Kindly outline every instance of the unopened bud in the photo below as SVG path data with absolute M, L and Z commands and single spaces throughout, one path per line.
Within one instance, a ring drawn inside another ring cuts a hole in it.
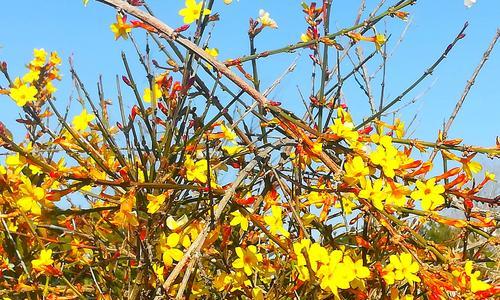
M 187 30 L 190 26 L 189 24 L 184 24 L 186 25 L 183 25 L 175 29 L 174 32 L 179 33 Z
M 133 6 L 142 6 L 144 3 L 144 1 L 142 0 L 128 0 L 128 3 Z
M 126 76 L 122 76 L 122 79 L 124 83 L 131 87 L 132 85 L 130 81 Z

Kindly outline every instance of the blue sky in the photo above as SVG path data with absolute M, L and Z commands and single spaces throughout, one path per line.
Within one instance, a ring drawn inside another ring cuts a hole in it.
M 403 41 L 388 62 L 386 85 L 387 102 L 396 96 L 417 78 L 440 54 L 467 20 L 470 24 L 466 36 L 433 75 L 419 86 L 403 103 L 431 87 L 419 101 L 401 112 L 402 119 L 409 121 L 418 112 L 417 118 L 410 131 L 416 130 L 412 136 L 432 141 L 436 138 L 437 131 L 448 117 L 460 96 L 466 83 L 499 26 L 500 0 L 480 0 L 472 9 L 465 9 L 462 0 L 445 0 L 439 1 L 421 0 L 409 8 L 411 23 Z M 24 64 L 31 60 L 33 48 L 44 48 L 49 51 L 58 51 L 63 58 L 63 81 L 56 85 L 59 89 L 56 95 L 59 107 L 64 107 L 71 95 L 75 96 L 67 67 L 67 58 L 72 55 L 77 70 L 88 88 L 96 95 L 95 87 L 99 74 L 103 75 L 107 97 L 114 98 L 114 76 L 124 74 L 119 51 L 125 50 L 138 74 L 136 79 L 139 86 L 146 87 L 147 81 L 137 64 L 135 53 L 129 42 L 121 40 L 115 42 L 109 26 L 115 19 L 115 11 L 109 7 L 91 0 L 85 9 L 80 0 L 48 0 L 42 1 L 26 0 L 22 1 L 5 1 L 2 5 L 2 17 L 0 21 L 0 60 L 8 62 L 11 76 L 22 76 L 25 71 Z M 259 51 L 277 48 L 298 41 L 300 34 L 305 31 L 306 25 L 300 10 L 300 1 L 288 0 L 241 0 L 229 6 L 224 5 L 221 0 L 216 0 L 214 12 L 220 12 L 221 20 L 214 29 L 209 46 L 220 48 L 220 59 L 234 58 L 248 53 L 247 25 L 250 17 L 257 18 L 259 8 L 267 9 L 280 27 L 276 30 L 266 30 L 257 38 L 256 45 Z M 497 87 L 500 67 L 500 49 L 495 49 L 471 91 L 449 134 L 452 138 L 463 137 L 465 143 L 492 146 L 500 130 L 498 119 L 500 108 L 500 91 Z M 306 96 L 310 89 L 310 51 L 304 50 L 301 54 L 297 71 L 287 77 L 270 97 L 292 109 L 302 105 L 297 92 L 297 84 Z M 272 83 L 294 59 L 296 54 L 286 54 L 262 59 L 259 64 L 263 89 Z M 331 20 L 332 31 L 352 25 L 358 9 L 358 1 L 334 0 Z M 176 14 L 185 1 L 177 0 L 150 0 L 150 5 L 161 19 L 174 28 L 182 25 L 182 18 Z M 346 84 L 344 92 L 358 122 L 368 111 L 368 104 L 358 87 L 351 82 Z M 8 97 L 2 96 L 0 100 L 1 110 L 0 119 L 16 132 L 22 128 L 14 122 L 20 111 Z M 379 32 L 387 30 L 393 34 L 388 48 L 390 53 L 406 23 L 398 19 L 389 18 L 376 25 Z M 382 60 L 378 56 L 368 67 L 372 73 Z M 367 12 L 371 11 L 379 1 L 367 0 Z M 135 36 L 140 41 L 144 39 L 145 34 L 135 29 Z M 365 43 L 365 55 L 372 51 L 373 46 Z M 374 80 L 373 86 L 377 96 L 380 81 Z M 79 112 L 78 103 L 73 101 L 73 113 Z M 342 68 L 346 71 L 350 64 L 346 63 Z M 340 39 L 340 43 L 346 44 L 347 39 Z M 155 49 L 152 54 L 161 57 Z

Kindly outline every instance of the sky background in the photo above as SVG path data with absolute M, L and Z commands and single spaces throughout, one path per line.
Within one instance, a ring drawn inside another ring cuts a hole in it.
M 409 23 L 389 17 L 377 25 L 377 31 L 393 33 L 387 49 L 392 54 L 387 64 L 386 103 L 398 95 L 424 72 L 439 56 L 467 20 L 470 24 L 464 38 L 430 77 L 415 89 L 402 103 L 424 93 L 416 103 L 401 111 L 398 116 L 408 122 L 417 114 L 416 119 L 409 131 L 413 136 L 434 142 L 438 130 L 451 113 L 465 86 L 500 24 L 500 0 L 481 0 L 469 10 L 465 7 L 462 0 L 419 0 L 417 4 L 404 10 L 410 12 L 409 26 L 402 43 L 393 52 L 401 33 Z M 2 15 L 0 19 L 0 61 L 8 61 L 11 77 L 22 76 L 26 71 L 24 65 L 32 59 L 33 48 L 44 48 L 48 51 L 57 51 L 63 59 L 63 82 L 56 83 L 58 106 L 64 108 L 70 97 L 75 95 L 68 69 L 67 57 L 73 57 L 76 69 L 88 89 L 97 98 L 96 85 L 99 75 L 103 76 L 106 96 L 115 100 L 115 76 L 125 74 L 119 53 L 125 50 L 136 73 L 136 80 L 141 89 L 148 85 L 130 42 L 122 40 L 115 41 L 109 25 L 115 21 L 115 11 L 111 8 L 91 0 L 86 8 L 80 0 L 25 0 L 20 1 L 1 1 Z M 257 37 L 256 46 L 259 52 L 297 42 L 307 27 L 300 8 L 300 0 L 239 0 L 226 7 L 221 0 L 216 0 L 213 12 L 219 12 L 221 18 L 212 33 L 209 46 L 219 48 L 221 60 L 238 57 L 248 53 L 248 18 L 257 18 L 259 9 L 265 9 L 278 24 L 278 30 L 266 29 Z M 500 131 L 500 91 L 498 87 L 500 71 L 500 49 L 495 49 L 479 76 L 449 133 L 450 138 L 462 137 L 466 144 L 493 146 Z M 297 86 L 304 95 L 309 95 L 311 62 L 309 58 L 310 50 L 305 50 L 292 54 L 281 54 L 259 60 L 262 90 L 267 87 L 300 55 L 296 71 L 285 78 L 281 85 L 270 95 L 271 99 L 282 102 L 284 107 L 301 112 L 302 103 L 297 92 Z M 331 21 L 332 31 L 353 25 L 360 1 L 345 0 L 334 0 Z M 182 19 L 177 13 L 185 4 L 180 0 L 150 0 L 149 4 L 159 18 L 174 28 L 182 26 Z M 345 99 L 358 123 L 368 112 L 367 99 L 352 80 L 344 86 Z M 22 127 L 14 122 L 21 111 L 8 96 L 0 96 L 0 118 L 14 133 L 19 141 L 22 137 Z M 378 1 L 367 0 L 367 8 L 362 20 L 377 5 Z M 371 74 L 382 61 L 378 56 L 368 66 Z M 134 35 L 138 41 L 144 41 L 145 34 L 139 29 L 134 29 Z M 71 113 L 76 115 L 81 109 L 77 101 L 73 101 Z M 380 81 L 376 79 L 373 83 L 374 92 L 378 100 Z M 373 45 L 363 43 L 365 56 L 373 50 Z M 155 47 L 152 53 L 162 64 L 160 53 Z M 347 59 L 341 69 L 349 70 L 350 64 Z M 338 41 L 345 46 L 349 40 L 344 38 Z M 386 1 L 390 5 L 396 1 Z M 248 72 L 252 69 L 245 65 Z

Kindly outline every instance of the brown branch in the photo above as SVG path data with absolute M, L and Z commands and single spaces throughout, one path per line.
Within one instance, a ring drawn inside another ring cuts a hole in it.
M 487 49 L 484 53 L 480 62 L 474 71 L 470 79 L 468 80 L 463 92 L 452 113 L 445 125 L 443 130 L 442 137 L 443 140 L 446 140 L 448 132 L 451 126 L 469 93 L 470 90 L 474 84 L 476 79 L 484 65 L 489 58 L 490 55 L 500 36 L 500 28 L 498 28 L 495 35 L 489 45 Z M 435 147 L 428 161 L 433 161 L 438 151 Z

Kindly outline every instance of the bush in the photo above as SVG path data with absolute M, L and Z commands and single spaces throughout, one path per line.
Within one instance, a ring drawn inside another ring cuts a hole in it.
M 499 158 L 500 147 L 463 146 L 460 139 L 448 139 L 447 133 L 471 86 L 466 91 L 436 142 L 405 138 L 405 123 L 397 118 L 389 122 L 386 113 L 434 71 L 465 35 L 466 24 L 427 71 L 397 97 L 375 104 L 365 63 L 382 57 L 381 69 L 385 69 L 387 36 L 374 30 L 379 21 L 394 17 L 393 23 L 408 18 L 405 9 L 417 1 L 399 1 L 380 13 L 381 6 L 365 21 L 334 33 L 328 32 L 331 2 L 301 4 L 308 28 L 299 42 L 275 50 L 257 52 L 254 41 L 261 33 L 279 26 L 263 9 L 249 24 L 250 55 L 222 62 L 217 60 L 218 49 L 207 47 L 212 23 L 216 25 L 220 15 L 213 13 L 220 2 L 187 0 L 180 14 L 187 25 L 174 29 L 157 19 L 143 1 L 98 0 L 119 10 L 111 29 L 117 39 L 130 39 L 136 31 L 146 31 L 149 43 L 143 44 L 132 38 L 149 86 L 143 89 L 136 82 L 141 75 L 129 66 L 129 60 L 123 52 L 124 75 L 117 78 L 117 103 L 121 112 L 113 112 L 100 84 L 97 99 L 85 87 L 71 64 L 71 75 L 83 109 L 73 119 L 56 107 L 53 94 L 60 76 L 58 53 L 36 48 L 26 74 L 12 77 L 5 62 L 0 65 L 6 81 L 0 92 L 15 101 L 24 114 L 17 121 L 26 127 L 26 137 L 19 143 L 3 123 L 0 127 L 0 145 L 10 152 L 0 168 L 1 245 L 0 252 L 0 295 L 5 298 L 94 299 L 238 298 L 243 299 L 364 299 L 373 298 L 408 299 L 487 298 L 499 292 L 495 269 L 496 217 L 486 206 L 497 207 L 499 199 L 480 196 L 481 189 L 496 177 L 487 171 L 483 178 L 473 178 L 482 168 L 473 158 L 478 155 Z M 303 101 L 306 109 L 291 111 L 267 96 L 294 68 L 295 62 L 264 92 L 260 86 L 258 65 L 265 56 L 269 64 L 279 54 L 291 52 L 305 48 L 316 72 L 307 76 L 315 88 Z M 342 85 L 355 79 L 367 95 L 372 114 L 356 123 L 351 115 L 353 109 L 342 102 Z M 359 59 L 349 71 L 340 67 L 341 61 L 356 51 Z M 498 39 L 498 32 L 470 81 L 474 81 Z M 374 51 L 364 58 L 359 48 L 374 44 Z M 432 171 L 437 154 L 443 158 L 443 168 Z M 429 159 L 413 159 L 417 151 Z

